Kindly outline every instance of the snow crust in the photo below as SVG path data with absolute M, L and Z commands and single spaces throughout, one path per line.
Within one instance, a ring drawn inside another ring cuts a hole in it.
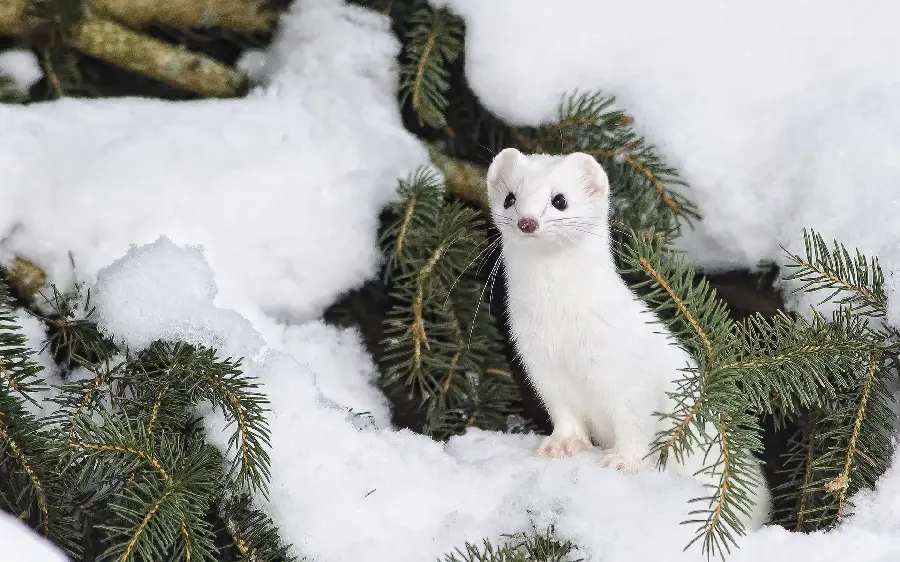
M 371 382 L 375 372 L 354 330 L 339 330 L 317 322 L 281 328 L 280 338 L 272 325 L 266 327 L 268 344 L 260 345 L 261 333 L 248 323 L 210 323 L 205 320 L 217 311 L 209 267 L 198 247 L 182 247 L 162 240 L 132 250 L 100 273 L 101 283 L 114 284 L 128 305 L 99 308 L 102 325 L 122 327 L 129 334 L 176 333 L 190 341 L 207 345 L 228 341 L 224 355 L 235 349 L 254 350 L 244 364 L 245 373 L 260 379 L 271 403 L 272 477 L 269 501 L 259 498 L 261 507 L 272 516 L 299 554 L 330 561 L 409 562 L 434 559 L 468 541 L 553 525 L 562 537 L 578 542 L 586 559 L 619 562 L 665 558 L 674 562 L 706 560 L 697 550 L 681 551 L 691 536 L 691 528 L 677 524 L 685 518 L 689 499 L 702 493 L 699 482 L 667 473 L 645 473 L 630 477 L 596 465 L 587 458 L 545 460 L 534 456 L 539 437 L 473 430 L 444 444 L 388 425 L 386 404 Z M 773 526 L 747 536 L 730 560 L 747 561 L 766 559 L 786 562 L 804 556 L 825 562 L 848 560 L 887 562 L 900 556 L 900 507 L 896 498 L 900 470 L 895 465 L 876 491 L 857 497 L 857 515 L 835 532 L 802 536 Z M 182 315 L 162 320 L 153 311 L 164 308 L 170 296 L 143 290 L 144 278 L 158 275 L 155 263 L 176 263 Z M 210 441 L 227 450 L 225 420 L 215 414 L 205 420 Z M 130 272 L 128 276 L 112 278 L 114 271 Z M 361 420 L 361 412 L 371 412 L 371 420 Z
M 896 156 L 900 151 L 900 59 L 893 55 L 899 42 L 893 25 L 900 17 L 900 4 L 888 1 L 868 2 L 864 10 L 839 0 L 760 0 L 722 3 L 711 0 L 633 3 L 608 0 L 429 0 L 432 5 L 445 6 L 462 16 L 466 24 L 465 74 L 481 103 L 501 118 L 516 125 L 536 125 L 553 119 L 564 93 L 599 90 L 616 96 L 621 107 L 635 117 L 637 126 L 692 186 L 685 192 L 699 207 L 705 218 L 679 242 L 694 265 L 708 270 L 754 268 L 762 262 L 785 262 L 780 246 L 802 254 L 804 226 L 882 259 L 900 254 L 900 161 Z M 790 305 L 804 309 L 813 301 L 796 299 Z
M 33 51 L 24 49 L 8 49 L 0 53 L 0 75 L 8 76 L 12 78 L 15 86 L 20 92 L 26 92 L 43 77 L 43 71 L 40 66 L 37 57 Z
M 3 561 L 28 562 L 68 562 L 68 558 L 54 545 L 36 533 L 22 522 L 0 509 L 0 545 L 2 545 L 2 553 L 0 557 Z
M 248 303 L 272 316 L 297 321 L 313 320 L 341 293 L 357 286 L 374 273 L 380 258 L 375 243 L 378 211 L 396 195 L 396 180 L 428 161 L 426 148 L 402 127 L 396 100 L 398 43 L 386 17 L 334 0 L 298 0 L 284 18 L 279 36 L 267 55 L 265 83 L 243 99 L 176 103 L 149 99 L 63 100 L 27 106 L 0 106 L 0 168 L 3 172 L 0 194 L 0 262 L 24 254 L 47 271 L 50 281 L 65 286 L 76 277 L 86 282 L 132 244 L 147 244 L 163 234 L 179 244 L 204 244 L 225 301 Z

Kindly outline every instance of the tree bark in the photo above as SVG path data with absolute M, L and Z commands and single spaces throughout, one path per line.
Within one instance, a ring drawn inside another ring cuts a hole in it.
M 0 35 L 19 35 L 27 32 L 27 25 L 25 19 L 25 13 L 27 5 L 26 0 L 0 0 Z
M 262 0 L 90 0 L 90 6 L 93 13 L 122 23 L 132 27 L 140 27 L 152 24 L 161 24 L 180 29 L 220 27 L 242 32 L 265 32 L 271 30 L 275 17 L 274 13 L 265 7 Z
M 70 31 L 66 37 L 67 44 L 75 49 L 84 53 L 104 60 L 138 74 L 189 90 L 205 97 L 231 97 L 239 94 L 247 79 L 240 73 L 212 58 L 177 47 L 136 32 L 111 21 L 90 17 Z
M 115 20 L 132 27 L 140 27 L 152 24 L 160 24 L 180 29 L 220 27 L 242 32 L 265 32 L 272 29 L 275 19 L 275 13 L 265 7 L 263 0 L 90 0 L 89 5 L 91 12 L 103 18 Z M 27 0 L 0 0 L 0 35 L 21 35 L 27 33 L 30 25 L 26 18 Z
M 432 163 L 445 174 L 445 187 L 447 192 L 458 198 L 476 205 L 484 211 L 489 210 L 489 205 L 485 183 L 486 179 L 487 168 L 473 163 L 455 159 L 445 154 L 436 144 L 426 143 Z

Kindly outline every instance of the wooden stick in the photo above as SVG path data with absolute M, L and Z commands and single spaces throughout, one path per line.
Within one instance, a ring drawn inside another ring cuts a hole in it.
M 85 21 L 73 28 L 65 39 L 69 46 L 88 55 L 99 58 L 138 74 L 189 90 L 205 97 L 229 97 L 238 95 L 246 85 L 246 76 L 214 59 L 155 39 L 108 20 L 88 16 Z
M 447 192 L 458 198 L 474 204 L 486 211 L 489 207 L 486 186 L 486 167 L 453 158 L 447 155 L 436 145 L 432 143 L 426 143 L 432 163 L 445 174 L 445 187 Z
M 131 27 L 141 27 L 153 24 L 161 24 L 180 29 L 220 27 L 236 31 L 252 33 L 270 31 L 276 18 L 274 12 L 265 7 L 263 0 L 90 0 L 91 11 L 96 15 L 117 21 Z
M 27 0 L 0 0 L 0 35 L 19 35 L 25 33 L 27 30 L 25 15 L 27 4 Z

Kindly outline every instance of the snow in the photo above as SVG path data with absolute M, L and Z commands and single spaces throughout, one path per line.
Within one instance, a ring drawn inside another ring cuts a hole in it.
M 47 338 L 47 334 L 45 326 L 39 319 L 22 309 L 16 309 L 13 313 L 14 321 L 20 328 L 19 332 L 25 339 L 25 345 L 35 352 L 31 359 L 45 371 L 40 376 L 45 377 L 56 372 L 57 368 L 49 349 L 44 349 L 44 343 Z
M 0 106 L 0 169 L 4 169 L 0 193 L 0 261 L 7 263 L 16 255 L 24 255 L 46 270 L 50 281 L 66 286 L 76 277 L 87 282 L 132 244 L 148 244 L 163 235 L 180 244 L 203 244 L 224 301 L 239 304 L 248 315 L 260 309 L 270 316 L 297 322 L 314 319 L 341 294 L 375 274 L 380 257 L 375 241 L 379 211 L 396 196 L 396 180 L 428 161 L 425 147 L 402 127 L 396 100 L 398 40 L 391 34 L 388 18 L 333 0 L 295 1 L 266 60 L 268 80 L 246 98 L 182 103 L 148 99 L 67 99 L 28 106 Z
M 585 559 L 609 562 L 654 560 L 705 561 L 698 549 L 682 552 L 694 529 L 679 524 L 687 515 L 687 500 L 703 494 L 697 481 L 666 473 L 618 474 L 582 458 L 545 460 L 533 455 L 539 437 L 472 430 L 443 444 L 391 426 L 389 404 L 375 385 L 377 372 L 357 330 L 327 326 L 319 318 L 324 307 L 374 274 L 379 260 L 375 237 L 378 212 L 395 194 L 396 179 L 426 160 L 426 151 L 401 125 L 395 98 L 397 44 L 386 19 L 336 0 L 296 0 L 269 52 L 248 54 L 240 63 L 261 85 L 245 99 L 170 103 L 152 100 L 64 100 L 24 107 L 0 107 L 0 163 L 5 179 L 0 189 L 0 260 L 23 254 L 46 269 L 53 283 L 88 282 L 100 328 L 135 352 L 160 337 L 216 347 L 222 356 L 243 356 L 245 373 L 259 379 L 271 402 L 271 499 L 257 498 L 298 553 L 318 560 L 389 562 L 433 560 L 463 543 L 553 524 L 561 537 L 577 542 Z M 698 266 L 749 266 L 780 257 L 778 244 L 798 245 L 803 225 L 879 253 L 890 271 L 900 269 L 900 257 L 887 250 L 899 242 L 888 221 L 895 215 L 900 104 L 888 89 L 899 77 L 888 48 L 894 4 L 874 3 L 866 11 L 832 2 L 801 0 L 775 7 L 771 0 L 722 5 L 706 0 L 682 0 L 675 8 L 594 0 L 517 1 L 444 0 L 467 19 L 467 76 L 483 103 L 513 123 L 537 123 L 552 116 L 563 90 L 603 88 L 617 94 L 641 127 L 693 184 L 690 193 L 708 216 L 698 231 L 682 241 Z M 896 461 L 877 488 L 854 497 L 856 514 L 834 532 L 802 535 L 771 526 L 747 536 L 729 560 L 889 562 L 900 558 L 900 462 Z M 225 420 L 213 414 L 206 421 L 208 439 L 227 450 Z M 43 338 L 33 319 L 19 315 L 32 342 Z M 7 549 L 8 519 L 0 518 L 0 543 Z M 891 297 L 891 316 L 900 325 L 900 305 Z
M 148 346 L 155 340 L 183 341 L 193 344 L 203 344 L 228 351 L 238 357 L 255 353 L 262 345 L 261 338 L 249 339 L 242 335 L 251 326 L 248 321 L 233 311 L 216 308 L 213 304 L 217 291 L 213 274 L 206 262 L 199 247 L 179 248 L 168 238 L 161 237 L 153 243 L 130 251 L 128 260 L 117 260 L 99 272 L 91 296 L 101 330 L 129 348 L 139 350 Z M 139 316 L 143 318 L 141 324 L 135 324 L 128 319 Z M 197 280 L 185 286 L 181 285 L 185 279 Z M 146 302 L 154 303 L 153 307 L 145 307 Z
M 257 499 L 301 555 L 337 562 L 359 560 L 402 562 L 434 559 L 468 541 L 554 525 L 559 536 L 577 542 L 585 559 L 611 562 L 656 559 L 662 551 L 672 562 L 706 560 L 697 550 L 681 552 L 693 529 L 677 524 L 686 517 L 689 499 L 702 493 L 699 483 L 689 478 L 654 471 L 630 477 L 598 466 L 588 458 L 545 460 L 533 455 L 539 437 L 473 430 L 444 444 L 386 424 L 387 408 L 373 386 L 374 369 L 354 330 L 339 330 L 316 321 L 297 326 L 264 326 L 266 345 L 259 344 L 262 333 L 248 322 L 209 323 L 207 319 L 225 311 L 214 303 L 216 291 L 202 249 L 160 241 L 133 249 L 102 271 L 99 283 L 118 286 L 114 293 L 129 305 L 98 308 L 101 323 L 133 335 L 172 332 L 201 345 L 232 341 L 230 347 L 254 350 L 243 364 L 246 375 L 259 378 L 271 403 L 271 471 L 270 500 Z M 894 466 L 876 491 L 858 496 L 856 516 L 834 533 L 793 534 L 773 526 L 747 536 L 730 560 L 747 562 L 768 557 L 777 562 L 805 556 L 824 562 L 839 562 L 850 556 L 862 562 L 887 562 L 900 554 L 900 508 L 895 495 L 900 482 L 900 466 Z M 181 317 L 153 314 L 166 309 L 171 296 L 143 289 L 158 276 L 158 263 L 177 264 L 169 270 L 180 293 Z M 206 418 L 207 438 L 227 451 L 225 419 L 213 414 Z M 358 414 L 373 411 L 373 423 L 361 423 Z
M 705 218 L 679 242 L 694 265 L 709 270 L 755 268 L 762 262 L 784 262 L 781 245 L 802 254 L 804 226 L 882 259 L 898 254 L 900 231 L 895 219 L 900 213 L 900 110 L 900 59 L 894 56 L 898 39 L 893 25 L 900 17 L 900 4 L 888 1 L 868 2 L 864 10 L 840 0 L 760 0 L 722 3 L 711 0 L 685 0 L 668 4 L 620 2 L 609 0 L 429 0 L 434 6 L 446 6 L 463 17 L 466 24 L 465 74 L 483 105 L 509 123 L 533 126 L 553 119 L 564 93 L 601 90 L 616 96 L 621 107 L 635 117 L 637 127 L 683 175 L 691 187 L 685 192 L 699 207 Z M 789 304 L 803 309 L 813 301 L 796 299 Z M 892 316 L 900 326 L 900 312 Z
M 0 52 L 0 76 L 8 76 L 12 78 L 15 88 L 22 92 L 26 92 L 29 89 L 43 77 L 43 72 L 39 64 L 38 59 L 34 52 L 30 50 L 20 49 L 10 49 Z
M 23 523 L 4 511 L 0 510 L 0 545 L 2 545 L 2 560 L 20 562 L 68 562 L 67 557 L 54 545 L 36 533 Z

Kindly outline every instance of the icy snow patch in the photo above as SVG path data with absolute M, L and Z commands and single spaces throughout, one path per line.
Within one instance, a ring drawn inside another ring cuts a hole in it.
M 68 558 L 54 545 L 36 533 L 22 522 L 6 512 L 0 510 L 0 543 L 2 550 L 2 560 L 13 562 L 68 562 Z
M 351 406 L 360 423 L 373 423 L 376 427 L 385 428 L 390 426 L 390 407 L 385 395 L 376 387 L 377 369 L 365 348 L 359 331 L 354 328 L 340 329 L 317 320 L 303 325 L 287 326 L 276 341 L 269 341 L 272 348 L 289 354 L 316 374 L 316 385 L 323 395 L 334 402 Z
M 680 241 L 693 264 L 708 269 L 755 268 L 761 262 L 785 262 L 780 246 L 801 252 L 804 226 L 882 259 L 900 255 L 900 163 L 896 156 L 900 151 L 900 61 L 894 54 L 898 43 L 894 22 L 900 20 L 900 3 L 871 1 L 863 11 L 840 0 L 721 2 L 710 0 L 687 0 L 671 3 L 638 3 L 609 0 L 429 0 L 434 6 L 448 6 L 466 20 L 465 76 L 484 105 L 511 124 L 537 125 L 553 118 L 564 93 L 599 90 L 617 96 L 620 106 L 636 118 L 637 126 L 692 186 L 685 193 L 698 204 L 705 218 Z M 792 300 L 791 305 L 804 309 L 812 299 Z M 900 314 L 893 312 L 894 325 L 900 325 Z
M 236 312 L 217 308 L 213 303 L 217 290 L 212 272 L 207 264 L 200 247 L 177 247 L 169 238 L 162 237 L 154 243 L 139 247 L 132 247 L 125 259 L 119 259 L 100 271 L 91 295 L 92 303 L 96 308 L 98 327 L 134 351 L 143 349 L 156 340 L 183 341 L 190 344 L 211 346 L 227 354 L 239 357 L 255 354 L 263 345 L 262 337 L 250 338 L 246 335 L 253 332 L 250 323 Z M 131 320 L 140 317 L 141 323 Z
M 244 99 L 171 102 L 148 99 L 68 99 L 27 106 L 0 106 L 0 169 L 4 170 L 0 194 L 0 262 L 22 254 L 47 270 L 51 282 L 66 285 L 76 277 L 89 282 L 101 267 L 125 253 L 130 245 L 150 243 L 163 234 L 178 244 L 203 244 L 219 287 L 222 304 L 241 303 L 248 315 L 253 307 L 295 323 L 315 318 L 343 292 L 352 289 L 374 274 L 380 260 L 376 239 L 379 211 L 396 196 L 397 179 L 428 161 L 426 148 L 403 128 L 396 101 L 398 44 L 386 17 L 336 0 L 297 0 L 283 19 L 265 65 L 268 81 Z M 70 267 L 70 250 L 77 271 Z
M 704 494 L 698 482 L 671 474 L 651 472 L 630 476 L 599 467 L 586 458 L 546 460 L 533 455 L 539 437 L 473 430 L 442 445 L 423 436 L 377 424 L 360 424 L 354 414 L 379 403 L 370 384 L 375 371 L 358 344 L 358 335 L 315 323 L 288 329 L 280 339 L 243 363 L 246 374 L 258 378 L 271 403 L 271 470 L 270 499 L 257 498 L 298 553 L 328 561 L 417 562 L 437 558 L 468 541 L 554 525 L 560 537 L 578 542 L 586 559 L 608 562 L 665 559 L 674 562 L 706 561 L 697 549 L 682 552 L 694 529 L 677 524 L 687 516 L 689 499 Z M 197 249 L 159 242 L 135 249 L 104 271 L 131 271 L 114 282 L 142 284 L 144 275 L 152 279 L 159 264 L 171 262 L 181 296 L 116 288 L 116 293 L 141 295 L 141 305 L 104 308 L 104 325 L 126 326 L 129 333 L 163 333 L 167 328 L 147 311 L 165 308 L 172 298 L 183 305 L 182 319 L 172 319 L 171 332 L 208 345 L 222 338 L 245 338 L 251 348 L 261 335 L 247 324 L 226 325 L 221 334 L 210 333 L 210 326 L 199 321 L 192 335 L 185 319 L 205 317 L 215 308 L 208 267 Z M 729 559 L 748 562 L 768 557 L 775 562 L 788 562 L 804 557 L 825 562 L 840 562 L 850 558 L 864 562 L 888 562 L 900 555 L 900 513 L 892 506 L 897 470 L 893 469 L 874 492 L 858 500 L 858 517 L 832 533 L 792 534 L 774 526 L 748 535 Z M 214 414 L 206 419 L 208 438 L 226 451 L 228 434 L 223 419 Z

